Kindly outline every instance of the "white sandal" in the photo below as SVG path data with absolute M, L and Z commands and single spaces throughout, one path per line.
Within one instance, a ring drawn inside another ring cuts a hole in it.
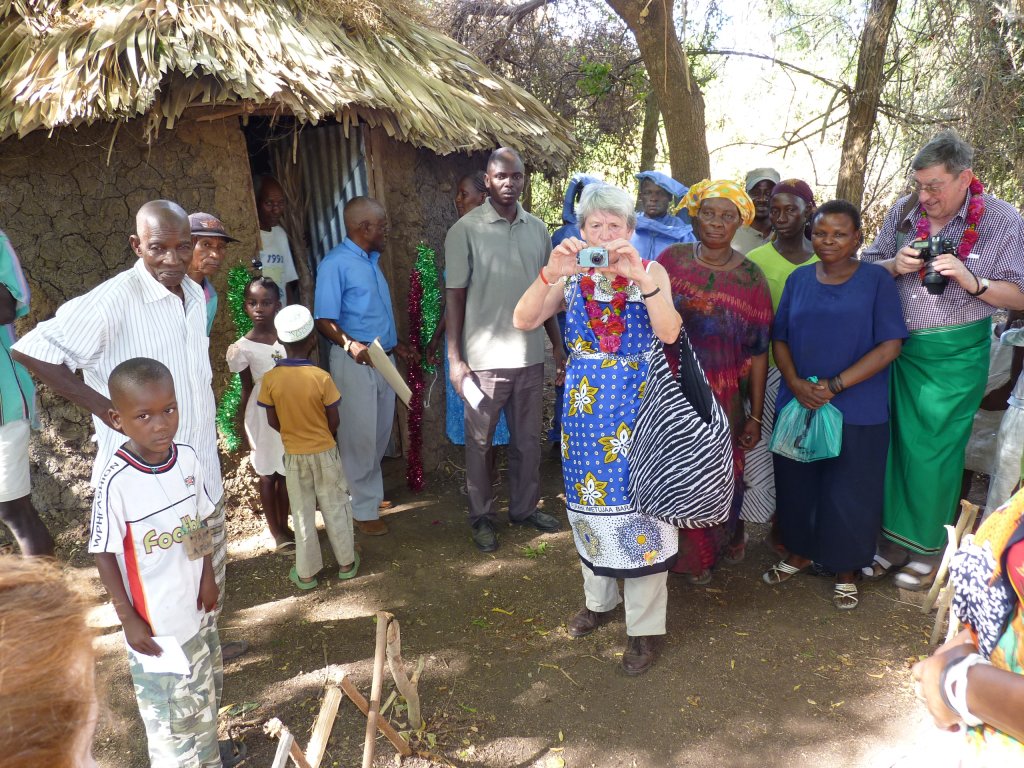
M 859 605 L 858 586 L 854 583 L 840 583 L 836 582 L 834 586 L 832 601 L 835 607 L 840 610 L 853 610 Z
M 893 581 L 896 586 L 909 591 L 924 591 L 930 589 L 937 574 L 937 567 L 929 564 L 911 560 L 896 574 Z
M 807 569 L 805 568 L 798 568 L 789 564 L 784 559 L 773 566 L 766 572 L 762 576 L 762 580 L 769 585 L 777 585 L 786 581 L 795 575 Z

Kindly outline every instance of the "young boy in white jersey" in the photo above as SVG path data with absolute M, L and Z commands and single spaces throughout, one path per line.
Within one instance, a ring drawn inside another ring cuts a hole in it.
M 95 493 L 89 545 L 102 581 L 124 629 L 135 691 L 147 736 L 152 768 L 220 768 L 213 660 L 221 651 L 212 612 L 219 598 L 212 567 L 212 538 L 203 523 L 215 506 L 205 491 L 202 472 L 193 448 L 173 441 L 179 423 L 173 377 L 163 363 L 145 358 L 133 358 L 118 365 L 109 376 L 110 422 L 128 438 L 105 468 Z M 146 657 L 173 656 L 179 645 L 188 665 L 175 671 L 146 671 Z

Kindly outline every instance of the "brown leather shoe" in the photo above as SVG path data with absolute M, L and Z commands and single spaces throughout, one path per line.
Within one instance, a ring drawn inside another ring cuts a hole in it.
M 381 536 L 387 534 L 389 529 L 387 525 L 384 521 L 377 519 L 378 520 L 363 521 L 355 520 L 354 524 L 357 530 L 364 535 L 373 536 Z
M 661 636 L 627 636 L 627 645 L 622 660 L 622 665 L 626 674 L 633 676 L 645 673 L 654 663 L 660 646 Z
M 611 617 L 612 611 L 600 612 L 595 612 L 585 607 L 570 619 L 567 625 L 567 629 L 568 633 L 571 637 L 578 638 L 588 635 L 594 631 L 600 626 L 610 621 Z

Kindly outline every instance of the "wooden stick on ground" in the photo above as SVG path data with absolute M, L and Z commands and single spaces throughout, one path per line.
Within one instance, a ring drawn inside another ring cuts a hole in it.
M 279 719 L 273 718 L 264 725 L 264 732 L 271 736 L 279 738 L 279 743 L 272 768 L 285 768 L 289 756 L 298 768 L 311 768 L 297 743 L 292 735 Z
M 336 684 L 330 684 L 326 689 L 323 701 L 306 750 L 305 757 L 311 768 L 320 768 L 326 749 L 328 739 L 332 730 L 342 697 L 342 691 Z
M 946 526 L 950 532 L 946 549 L 926 599 L 921 607 L 921 612 L 926 614 L 931 611 L 946 580 L 949 566 L 952 556 L 960 545 L 966 532 L 973 530 L 973 526 L 979 511 L 979 506 L 964 500 L 960 500 L 961 510 L 956 523 L 955 529 Z
M 402 756 L 407 757 L 412 754 L 411 747 L 385 718 L 378 718 L 377 727 L 385 736 Z M 350 680 L 343 676 L 339 683 L 342 690 L 365 716 L 369 711 L 369 703 Z
M 388 625 L 391 618 L 390 614 L 378 610 L 377 614 L 376 641 L 370 701 L 365 734 L 362 768 L 372 768 L 383 678 L 383 674 L 386 652 Z
M 392 676 L 399 691 L 406 700 L 408 707 L 408 718 L 410 729 L 419 730 L 423 724 L 421 716 L 420 698 L 418 692 L 418 681 L 424 667 L 425 661 L 421 655 L 416 669 L 411 679 L 406 673 L 401 653 L 400 627 L 397 619 L 392 619 L 388 626 L 387 637 L 387 659 Z

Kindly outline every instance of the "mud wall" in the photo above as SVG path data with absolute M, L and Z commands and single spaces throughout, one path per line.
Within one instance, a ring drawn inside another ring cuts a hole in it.
M 27 274 L 32 292 L 31 314 L 17 326 L 22 335 L 67 300 L 81 294 L 130 265 L 136 260 L 127 243 L 134 229 L 134 212 L 146 201 L 158 198 L 174 199 L 190 212 L 201 210 L 219 215 L 230 233 L 242 242 L 230 246 L 228 265 L 247 262 L 257 250 L 257 225 L 245 141 L 236 119 L 201 123 L 183 121 L 173 130 L 163 130 L 151 144 L 144 142 L 140 120 L 121 125 L 118 131 L 110 124 L 57 132 L 51 138 L 42 132 L 0 143 L 0 227 L 9 235 Z M 42 428 L 32 442 L 33 500 L 52 530 L 72 535 L 85 530 L 91 497 L 88 484 L 93 454 L 91 419 L 85 412 L 40 388 L 39 400 Z M 222 301 L 210 340 L 215 384 L 218 394 L 228 379 L 223 353 L 235 334 L 223 297 L 226 269 L 214 280 Z
M 444 241 L 447 231 L 457 218 L 454 202 L 457 181 L 464 175 L 485 168 L 486 153 L 456 154 L 443 156 L 386 138 L 371 130 L 368 134 L 367 148 L 372 193 L 381 198 L 388 212 L 390 230 L 388 246 L 382 262 L 391 287 L 399 335 L 404 339 L 409 337 L 408 308 L 408 291 L 418 243 L 423 241 L 436 251 L 440 271 L 444 265 Z M 432 473 L 449 457 L 461 466 L 464 462 L 462 446 L 452 446 L 445 434 L 445 378 L 443 366 L 439 365 L 436 382 L 428 375 L 425 392 L 430 396 L 424 411 L 422 453 L 425 470 Z M 405 435 L 406 409 L 398 405 L 399 418 Z

